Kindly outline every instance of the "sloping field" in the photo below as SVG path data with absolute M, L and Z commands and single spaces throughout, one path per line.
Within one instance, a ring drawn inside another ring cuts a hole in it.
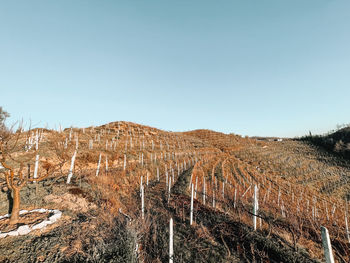
M 169 262 L 169 219 L 174 219 L 174 262 L 315 262 L 324 261 L 320 227 L 325 226 L 329 231 L 336 262 L 350 262 L 350 251 L 346 222 L 346 199 L 349 191 L 349 167 L 335 158 L 301 142 L 290 141 L 276 142 L 259 142 L 252 139 L 205 130 L 180 133 L 167 132 L 150 127 L 127 122 L 113 122 L 99 127 L 77 128 L 67 129 L 61 132 L 39 129 L 13 134 L 3 146 L 3 163 L 14 171 L 14 183 L 19 186 L 25 181 L 20 191 L 21 207 L 58 209 L 63 212 L 60 220 L 42 230 L 36 230 L 24 236 L 8 236 L 0 240 L 0 261 L 8 262 Z M 11 205 L 11 188 L 3 175 L 0 214 L 7 214 Z M 27 180 L 33 178 L 38 154 L 38 176 L 45 175 L 43 181 Z M 8 231 L 9 226 L 4 225 L 0 232 Z M 21 216 L 16 226 L 24 225 Z M 193 204 L 191 209 L 191 196 L 193 188 Z M 4 176 L 9 169 L 1 169 Z M 72 178 L 67 182 L 69 173 Z

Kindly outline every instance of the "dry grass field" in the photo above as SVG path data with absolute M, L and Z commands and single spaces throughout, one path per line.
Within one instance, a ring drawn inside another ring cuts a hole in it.
M 0 262 L 169 262 L 169 219 L 174 219 L 174 262 L 324 262 L 324 255 L 320 230 L 322 225 L 328 228 L 336 262 L 350 262 L 350 245 L 346 221 L 350 168 L 348 162 L 305 142 L 290 140 L 270 142 L 207 130 L 198 130 L 187 132 L 169 132 L 129 122 L 115 122 L 97 127 L 73 128 L 60 131 L 38 129 L 13 133 L 2 146 L 2 162 L 5 168 L 1 170 L 1 215 L 11 212 L 14 206 L 13 187 L 20 187 L 20 209 L 46 208 L 62 210 L 62 217 L 56 222 L 42 229 L 33 231 L 26 235 L 8 236 L 0 239 Z M 1 233 L 41 220 L 45 216 L 34 214 L 30 216 L 19 216 L 18 222 L 10 224 L 8 218 L 0 219 Z M 192 225 L 190 219 L 192 186 L 193 194 Z M 254 199 L 259 203 L 254 213 Z M 33 178 L 37 168 L 37 179 Z M 8 175 L 13 170 L 13 178 Z

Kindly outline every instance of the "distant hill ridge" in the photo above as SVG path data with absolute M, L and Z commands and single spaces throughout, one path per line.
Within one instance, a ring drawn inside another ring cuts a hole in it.
M 324 148 L 328 151 L 333 153 L 338 154 L 350 160 L 350 126 L 348 126 L 326 135 L 311 135 L 302 137 L 301 140 L 310 142 L 311 143 L 317 146 L 319 146 Z

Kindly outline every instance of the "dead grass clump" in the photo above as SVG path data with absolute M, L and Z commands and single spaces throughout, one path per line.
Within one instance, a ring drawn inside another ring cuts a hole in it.
M 131 231 L 123 219 L 115 217 L 110 214 L 108 210 L 99 210 L 99 218 L 94 214 L 88 214 L 83 217 L 78 218 L 74 223 L 75 224 L 79 221 L 79 227 L 75 228 L 74 233 L 70 236 L 66 246 L 61 249 L 67 260 L 71 262 L 136 262 L 135 253 L 135 244 L 132 232 Z

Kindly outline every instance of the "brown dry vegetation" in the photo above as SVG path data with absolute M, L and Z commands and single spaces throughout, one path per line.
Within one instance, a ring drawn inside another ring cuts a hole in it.
M 334 158 L 303 143 L 294 141 L 276 142 L 260 142 L 252 139 L 205 130 L 177 133 L 167 132 L 150 127 L 127 122 L 117 122 L 97 127 L 67 129 L 62 132 L 43 130 L 39 146 L 40 162 L 39 171 L 44 172 L 55 167 L 47 178 L 41 182 L 29 183 L 27 188 L 21 191 L 22 208 L 43 207 L 62 210 L 65 216 L 46 233 L 32 233 L 25 237 L 12 237 L 1 240 L 2 246 L 13 253 L 3 253 L 5 262 L 20 262 L 19 251 L 26 251 L 27 255 L 22 262 L 63 262 L 67 261 L 110 262 L 163 262 L 168 260 L 168 224 L 170 217 L 174 218 L 174 239 L 175 262 L 316 262 L 323 259 L 320 232 L 320 225 L 328 227 L 337 262 L 350 262 L 349 244 L 346 236 L 344 216 L 345 206 L 344 198 L 349 190 L 348 180 L 349 167 L 338 163 Z M 259 215 L 257 232 L 252 230 L 252 202 L 254 184 L 259 186 Z M 31 130 L 20 135 L 17 148 L 11 151 L 18 160 L 24 155 L 26 140 L 37 131 Z M 194 225 L 189 226 L 190 183 L 195 185 Z M 0 182 L 3 188 L 1 212 L 7 213 L 9 196 L 4 178 Z M 141 178 L 145 189 L 145 218 L 141 220 L 140 186 Z M 65 184 L 73 155 L 78 145 L 72 180 L 69 185 Z M 32 242 L 48 248 L 43 254 L 36 247 L 28 248 Z M 27 174 L 32 177 L 34 162 L 31 158 L 26 164 L 31 164 Z M 172 180 L 171 194 L 168 193 L 167 178 Z M 95 171 L 101 155 L 101 161 L 98 177 Z M 18 239 L 26 242 L 17 243 Z M 116 245 L 118 239 L 122 240 Z

